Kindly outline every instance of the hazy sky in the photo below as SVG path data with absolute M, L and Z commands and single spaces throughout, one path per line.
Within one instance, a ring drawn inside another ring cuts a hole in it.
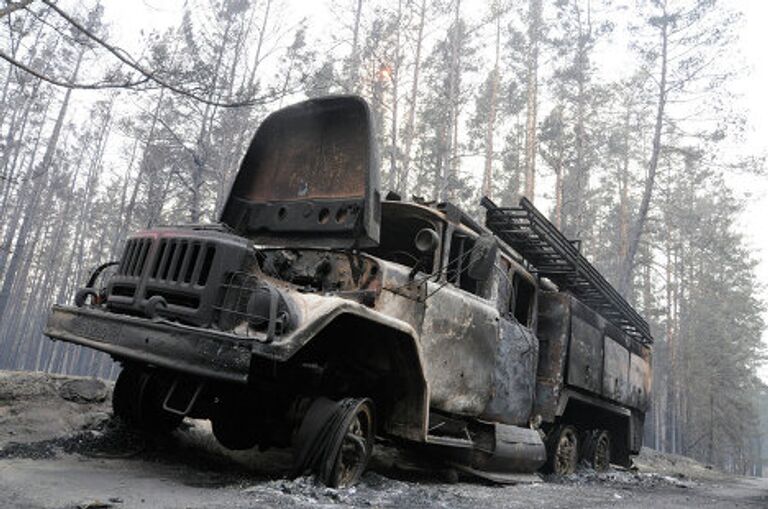
M 746 68 L 733 88 L 742 95 L 738 100 L 747 114 L 747 129 L 744 142 L 724 149 L 736 153 L 760 155 L 768 155 L 768 46 L 768 0 L 724 0 L 729 4 L 745 13 L 743 28 L 733 56 L 736 61 L 742 61 Z M 179 22 L 184 1 L 150 0 L 128 2 L 117 0 L 103 0 L 107 19 L 111 24 L 111 39 L 128 50 L 137 48 L 141 30 L 159 29 Z M 746 210 L 740 221 L 740 226 L 754 252 L 754 257 L 760 261 L 756 274 L 763 287 L 762 292 L 764 301 L 768 302 L 768 217 L 768 176 L 737 175 L 732 175 L 732 183 L 737 195 L 746 201 Z M 318 0 L 313 1 L 285 0 L 285 18 L 292 21 L 306 16 L 311 27 L 310 34 L 325 32 L 333 16 L 333 4 L 343 7 L 351 6 L 352 0 L 337 2 Z M 762 379 L 768 383 L 768 364 L 761 371 Z M 768 331 L 762 338 L 768 347 Z M 619 55 L 626 48 L 617 48 Z

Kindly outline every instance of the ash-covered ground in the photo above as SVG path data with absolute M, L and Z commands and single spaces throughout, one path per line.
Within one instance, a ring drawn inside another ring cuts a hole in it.
M 162 441 L 149 441 L 120 427 L 110 416 L 110 385 L 97 380 L 30 373 L 0 372 L 0 507 L 65 508 L 151 508 L 364 507 L 526 508 L 625 507 L 721 507 L 768 508 L 768 479 L 737 478 L 717 472 L 689 459 L 646 451 L 636 460 L 637 470 L 615 469 L 601 475 L 586 470 L 568 478 L 546 478 L 539 482 L 500 486 L 458 476 L 450 469 L 384 443 L 379 444 L 369 472 L 358 486 L 340 491 L 316 485 L 311 478 L 286 479 L 291 455 L 285 451 L 232 453 L 215 444 L 206 422 L 193 421 Z

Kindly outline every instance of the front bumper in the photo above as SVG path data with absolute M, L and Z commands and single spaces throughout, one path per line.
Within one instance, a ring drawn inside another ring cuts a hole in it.
M 69 342 L 106 352 L 116 359 L 140 362 L 189 374 L 227 382 L 247 383 L 254 339 L 237 339 L 230 335 L 212 330 L 106 312 L 102 310 L 55 305 L 49 317 L 44 333 L 51 338 Z

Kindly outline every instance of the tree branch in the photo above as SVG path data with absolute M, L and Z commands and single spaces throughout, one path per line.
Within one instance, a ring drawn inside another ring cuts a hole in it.
M 30 4 L 34 0 L 21 0 L 17 2 L 7 2 L 5 7 L 0 8 L 0 18 L 1 18 L 11 13 L 24 8 Z
M 37 78 L 53 85 L 70 89 L 103 89 L 126 88 L 131 88 L 145 83 L 150 80 L 146 77 L 136 81 L 131 81 L 120 83 L 99 82 L 93 83 L 71 83 L 47 76 L 18 61 L 0 50 L 0 58 L 6 61 L 12 65 Z
M 153 72 L 143 67 L 139 64 L 126 52 L 110 44 L 92 32 L 59 8 L 50 0 L 41 0 L 44 4 L 48 6 L 64 19 L 90 39 L 105 49 L 123 63 L 146 77 L 148 81 L 151 81 L 176 93 L 190 98 L 208 105 L 228 108 L 237 107 L 247 107 L 266 102 L 268 96 L 257 99 L 235 102 L 224 102 L 214 101 L 200 96 L 171 83 L 159 77 Z

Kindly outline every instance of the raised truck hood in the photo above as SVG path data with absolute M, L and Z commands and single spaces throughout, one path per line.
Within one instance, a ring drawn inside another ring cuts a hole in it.
M 221 216 L 221 221 L 259 245 L 334 248 L 367 247 L 378 244 L 380 225 L 380 204 L 379 179 L 370 111 L 364 100 L 355 96 L 337 96 L 309 100 L 277 111 L 268 116 L 259 127 L 242 162 Z

